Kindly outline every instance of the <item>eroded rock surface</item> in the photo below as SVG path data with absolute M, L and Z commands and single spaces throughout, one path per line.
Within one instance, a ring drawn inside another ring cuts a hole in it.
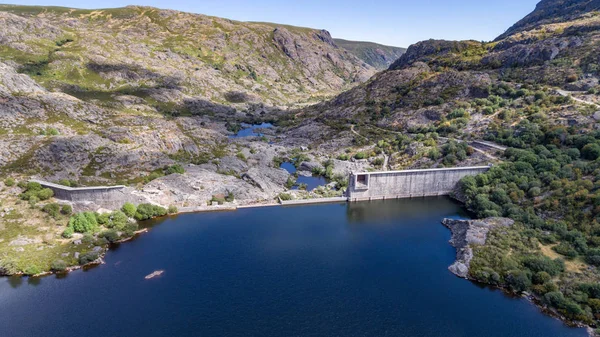
M 464 278 L 468 278 L 470 263 L 473 257 L 473 252 L 472 245 L 483 245 L 486 243 L 487 235 L 492 228 L 502 226 L 512 226 L 514 221 L 507 218 L 489 218 L 481 220 L 458 220 L 445 218 L 441 223 L 452 231 L 452 235 L 450 244 L 457 249 L 456 260 L 448 269 L 457 276 Z

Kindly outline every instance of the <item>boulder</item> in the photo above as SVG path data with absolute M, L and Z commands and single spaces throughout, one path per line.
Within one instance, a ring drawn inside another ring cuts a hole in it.
M 298 171 L 307 171 L 311 172 L 315 169 L 319 169 L 320 170 L 324 168 L 320 163 L 316 162 L 302 162 L 298 168 Z

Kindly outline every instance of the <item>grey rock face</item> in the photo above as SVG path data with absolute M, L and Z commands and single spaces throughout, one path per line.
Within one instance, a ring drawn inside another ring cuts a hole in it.
M 501 67 L 541 65 L 558 57 L 560 53 L 569 48 L 580 46 L 582 42 L 581 38 L 577 37 L 568 37 L 566 38 L 553 38 L 531 43 L 523 43 L 521 40 L 518 44 L 512 45 L 514 41 L 508 40 L 498 44 L 494 50 L 495 52 L 485 57 L 481 61 L 483 65 L 495 67 Z
M 565 89 L 571 91 L 586 91 L 599 85 L 600 84 L 598 79 L 593 77 L 589 77 L 591 78 L 587 78 L 565 85 Z
M 323 167 L 320 163 L 316 162 L 302 162 L 299 167 L 298 170 L 301 171 L 306 171 L 311 172 L 316 169 L 323 169 Z
M 451 272 L 460 277 L 464 278 L 468 277 L 470 263 L 473 257 L 472 245 L 484 245 L 486 241 L 487 235 L 492 228 L 501 226 L 508 227 L 514 224 L 513 220 L 505 218 L 489 218 L 481 220 L 463 220 L 443 219 L 442 224 L 450 229 L 452 233 L 450 244 L 457 249 L 456 262 L 452 264 L 449 268 Z

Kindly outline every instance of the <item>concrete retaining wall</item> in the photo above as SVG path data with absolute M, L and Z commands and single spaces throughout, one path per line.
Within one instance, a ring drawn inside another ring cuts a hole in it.
M 403 198 L 448 195 L 453 191 L 459 181 L 465 176 L 476 175 L 487 171 L 490 167 L 485 166 L 481 167 L 469 167 L 434 169 L 378 172 L 374 172 L 354 173 L 350 175 L 349 185 L 347 196 L 349 201 Z
M 75 202 L 83 202 L 90 201 L 101 204 L 103 201 L 109 203 L 114 201 L 123 199 L 123 191 L 126 187 L 122 185 L 112 186 L 80 187 L 69 187 L 44 181 L 36 180 L 30 180 L 39 183 L 45 188 L 49 188 L 53 190 L 55 198 Z
M 282 206 L 283 205 L 305 205 L 314 204 L 335 203 L 346 202 L 348 198 L 344 197 L 333 197 L 329 198 L 321 198 L 307 199 L 295 200 L 281 201 Z

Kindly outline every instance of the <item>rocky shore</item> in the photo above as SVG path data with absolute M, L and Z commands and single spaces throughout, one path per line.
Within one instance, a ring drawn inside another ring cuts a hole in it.
M 506 218 L 490 218 L 479 220 L 458 220 L 445 218 L 441 223 L 452 231 L 452 235 L 450 244 L 457 249 L 456 260 L 448 269 L 457 276 L 468 279 L 470 263 L 473 257 L 472 245 L 484 245 L 486 241 L 488 232 L 493 228 L 501 226 L 508 227 L 514 224 L 513 220 Z

